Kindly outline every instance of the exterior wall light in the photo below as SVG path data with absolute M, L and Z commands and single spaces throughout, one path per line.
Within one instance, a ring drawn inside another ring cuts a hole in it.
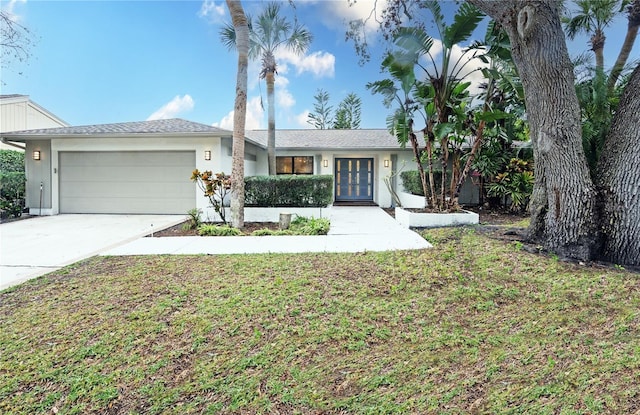
M 328 167 L 329 163 L 328 159 L 324 159 L 323 161 L 323 165 L 325 168 Z
M 388 168 L 390 164 L 390 161 L 387 159 L 386 158 L 383 162 L 385 168 Z
M 204 155 L 205 160 L 207 160 L 207 161 L 211 160 L 211 151 L 209 150 L 205 150 Z
M 35 150 L 34 152 L 33 150 L 33 160 L 34 160 L 38 161 L 41 160 L 41 152 L 39 150 Z

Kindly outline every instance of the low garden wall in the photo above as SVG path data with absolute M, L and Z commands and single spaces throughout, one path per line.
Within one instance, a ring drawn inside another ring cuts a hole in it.
M 479 224 L 479 215 L 473 212 L 465 211 L 454 213 L 436 213 L 414 212 L 401 208 L 395 208 L 395 215 L 396 221 L 402 226 L 408 228 L 427 228 L 436 227 L 455 226 L 475 224 Z

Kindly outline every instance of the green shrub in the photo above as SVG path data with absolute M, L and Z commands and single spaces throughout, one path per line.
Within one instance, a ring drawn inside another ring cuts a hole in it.
M 195 208 L 187 211 L 187 218 L 186 222 L 182 225 L 183 230 L 198 229 L 202 224 L 201 216 L 202 210 Z
M 2 218 L 9 217 L 17 217 L 21 216 L 24 206 L 25 181 L 26 181 L 24 172 L 15 171 L 11 172 L 4 172 L 0 172 L 0 214 Z
M 325 218 L 310 218 L 298 216 L 291 223 L 289 230 L 297 235 L 326 235 L 328 232 L 330 227 L 330 223 L 329 219 Z
M 504 172 L 497 175 L 494 180 L 486 185 L 488 195 L 502 198 L 504 204 L 509 206 L 512 211 L 524 211 L 528 205 L 533 188 L 534 180 L 533 166 L 531 162 L 517 158 L 512 158 L 506 167 Z
M 256 230 L 251 233 L 252 236 L 276 236 L 291 235 L 295 235 L 293 234 L 295 233 L 290 230 L 274 230 L 266 228 L 264 229 L 260 229 Z
M 418 170 L 413 170 L 409 171 L 404 171 L 400 174 L 403 186 L 406 192 L 416 195 L 424 196 L 421 180 L 419 174 Z M 440 171 L 434 171 L 434 181 L 436 192 L 439 193 L 441 186 L 441 179 L 442 175 Z M 427 174 L 427 181 L 428 179 L 428 172 L 424 172 Z
M 227 225 L 203 224 L 198 227 L 198 234 L 202 236 L 239 236 L 243 234 L 239 229 L 231 227 Z
M 245 206 L 273 207 L 323 207 L 331 204 L 333 197 L 333 176 L 329 175 L 279 175 L 275 176 L 254 176 L 245 178 Z
M 0 216 L 3 218 L 21 216 L 25 203 L 24 198 L 26 181 L 24 163 L 24 153 L 12 150 L 0 150 Z
M 25 164 L 24 153 L 22 152 L 11 150 L 0 150 L 0 173 L 15 172 L 25 172 Z

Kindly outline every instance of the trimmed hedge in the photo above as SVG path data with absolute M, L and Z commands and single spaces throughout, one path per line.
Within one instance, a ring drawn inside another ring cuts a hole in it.
M 279 175 L 275 176 L 254 176 L 245 178 L 245 206 L 274 207 L 324 207 L 332 203 L 333 197 L 333 176 L 329 175 Z
M 424 196 L 422 185 L 419 174 L 418 170 L 413 170 L 411 171 L 405 171 L 401 172 L 401 178 L 404 189 L 409 193 L 416 195 Z M 439 192 L 441 181 L 442 173 L 439 171 L 434 171 L 434 183 L 436 188 L 436 192 Z M 428 172 L 427 175 L 427 181 L 428 179 Z
M 24 197 L 25 191 L 25 182 L 24 153 L 12 150 L 0 150 L 0 218 L 4 219 L 8 217 L 17 217 L 21 216 L 25 203 Z

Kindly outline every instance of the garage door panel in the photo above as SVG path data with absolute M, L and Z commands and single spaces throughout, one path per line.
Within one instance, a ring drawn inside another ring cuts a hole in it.
M 163 166 L 161 170 L 138 166 L 130 167 L 123 166 L 105 167 L 101 166 L 97 167 L 90 167 L 64 166 L 59 170 L 66 182 L 86 182 L 89 175 L 92 182 L 108 182 L 139 181 L 147 182 L 160 180 L 177 183 L 182 183 L 190 180 L 193 168 L 185 175 L 185 171 L 184 167 Z
M 118 194 L 114 196 L 121 198 L 139 198 L 146 195 L 144 198 L 153 198 L 166 200 L 176 198 L 187 198 L 194 199 L 194 190 L 191 188 L 185 188 L 182 183 L 164 183 L 153 186 L 154 190 L 152 195 L 149 189 L 149 184 L 145 182 L 135 183 L 98 182 L 87 185 L 81 182 L 67 182 L 64 194 L 65 198 L 104 198 L 106 193 L 113 189 L 117 188 Z M 110 199 L 115 195 L 109 195 Z M 73 184 L 73 186 L 68 185 Z
M 182 214 L 195 206 L 195 184 L 189 180 L 195 165 L 195 152 L 62 152 L 60 156 L 60 212 L 65 213 L 141 213 L 164 214 Z

